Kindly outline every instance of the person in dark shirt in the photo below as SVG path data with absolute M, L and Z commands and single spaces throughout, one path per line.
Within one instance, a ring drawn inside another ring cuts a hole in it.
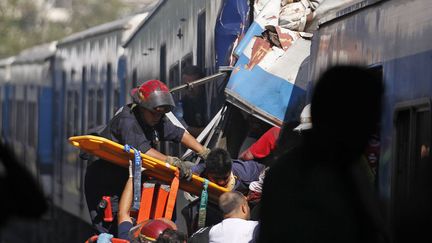
M 185 130 L 174 125 L 165 117 L 165 113 L 171 111 L 174 106 L 174 102 L 169 90 L 165 84 L 158 80 L 150 80 L 145 82 L 140 86 L 131 90 L 132 103 L 124 106 L 117 111 L 114 117 L 110 120 L 105 128 L 100 133 L 101 136 L 123 145 L 127 144 L 148 155 L 159 160 L 164 161 L 180 168 L 182 177 L 190 178 L 191 174 L 190 170 L 185 163 L 176 157 L 172 157 L 161 153 L 157 149 L 159 141 L 170 141 L 179 142 L 196 152 L 200 156 L 205 158 L 209 150 L 197 142 L 194 137 L 189 134 Z M 119 199 L 128 176 L 128 170 L 103 159 L 99 159 L 90 163 L 87 169 L 85 177 L 85 193 L 88 207 L 94 228 L 100 233 L 109 233 L 116 235 L 117 232 L 116 221 L 108 223 L 103 220 L 103 210 L 99 204 L 103 196 L 109 196 Z
M 192 169 L 192 173 L 198 174 L 202 177 L 207 178 L 211 181 L 222 187 L 224 187 L 230 190 L 235 190 L 241 192 L 246 195 L 249 189 L 249 184 L 254 181 L 258 181 L 260 173 L 265 170 L 265 165 L 252 160 L 245 161 L 241 160 L 233 160 L 225 149 L 217 148 L 210 152 L 205 162 L 195 165 Z
M 199 175 L 220 186 L 228 189 L 231 191 L 237 191 L 246 196 L 248 192 L 250 183 L 258 180 L 266 165 L 264 165 L 252 160 L 248 161 L 236 160 L 231 159 L 230 154 L 225 149 L 219 148 L 214 148 L 208 155 L 206 160 L 192 167 L 192 172 Z M 188 233 L 191 234 L 196 231 L 197 223 L 197 213 L 199 206 L 199 198 L 187 205 L 182 211 L 183 216 L 187 219 Z M 218 208 L 217 206 L 209 203 L 207 209 L 207 214 L 205 222 L 206 226 L 219 223 L 223 218 L 222 212 Z

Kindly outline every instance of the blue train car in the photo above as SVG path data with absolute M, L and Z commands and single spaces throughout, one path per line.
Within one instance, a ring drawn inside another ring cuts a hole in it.
M 5 143 L 9 137 L 9 116 L 8 118 L 9 110 L 9 104 L 10 90 L 9 86 L 10 82 L 11 65 L 15 57 L 10 57 L 0 60 L 0 112 L 1 116 L 0 123 L 0 134 L 2 141 L 3 139 Z
M 57 206 L 84 221 L 90 222 L 84 196 L 83 186 L 86 161 L 81 160 L 76 149 L 68 143 L 68 137 L 85 134 L 91 128 L 104 124 L 112 117 L 114 113 L 125 101 L 125 80 L 120 77 L 124 67 L 120 65 L 124 51 L 121 45 L 133 30 L 148 14 L 143 13 L 93 27 L 71 35 L 59 41 L 57 45 L 58 50 L 56 54 L 58 65 L 55 70 L 56 82 L 54 88 L 55 111 L 54 142 L 54 154 L 56 162 L 54 172 L 55 178 L 55 194 L 54 201 Z
M 52 125 L 52 88 L 54 80 L 53 72 L 54 68 L 54 57 L 56 49 L 56 42 L 52 42 L 25 50 L 15 57 L 10 68 L 10 82 L 6 87 L 9 102 L 7 116 L 9 121 L 7 129 L 6 139 L 25 166 L 33 172 L 41 182 L 47 195 L 51 196 L 52 191 L 51 184 L 51 175 L 53 166 L 52 149 L 53 142 Z
M 385 83 L 386 89 L 380 134 L 381 148 L 378 172 L 378 182 L 377 187 L 381 198 L 387 207 L 387 217 L 392 229 L 392 235 L 395 242 L 402 242 L 407 228 L 413 229 L 427 227 L 418 221 L 409 221 L 404 219 L 406 207 L 412 197 L 419 198 L 416 194 L 428 194 L 428 188 L 415 188 L 415 183 L 420 175 L 428 177 L 432 177 L 432 171 L 422 171 L 422 159 L 429 157 L 429 151 L 431 140 L 431 125 L 432 69 L 429 67 L 432 59 L 432 2 L 427 0 L 404 1 L 400 0 L 389 1 L 367 0 L 361 1 L 332 15 L 321 21 L 319 28 L 312 41 L 311 68 L 311 79 L 315 79 L 330 66 L 338 64 L 356 64 L 367 65 L 381 74 Z M 429 205 L 424 211 L 430 211 L 430 200 Z
M 54 78 L 53 73 L 55 61 L 56 41 L 24 50 L 15 56 L 2 61 L 0 65 L 1 119 L 1 139 L 10 146 L 16 154 L 18 159 L 34 176 L 43 189 L 47 201 L 51 202 L 53 194 L 53 169 L 54 165 L 53 154 L 53 135 L 52 131 L 53 119 L 52 108 L 53 102 L 52 98 Z M 23 229 L 21 233 L 27 237 L 28 242 L 35 242 L 41 239 L 46 239 L 47 234 L 42 234 L 43 228 L 39 227 L 45 219 L 51 218 L 53 210 L 52 206 L 44 218 L 37 224 L 23 220 L 15 220 L 8 225 L 9 229 L 18 228 Z M 18 236 L 9 240 L 16 241 L 22 236 Z

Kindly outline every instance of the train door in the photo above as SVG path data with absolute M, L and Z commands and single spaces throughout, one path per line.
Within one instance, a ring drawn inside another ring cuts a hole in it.
M 36 131 L 39 125 L 39 118 L 37 110 L 43 109 L 40 105 L 38 98 L 39 87 L 32 84 L 25 86 L 25 97 L 26 95 L 25 104 L 25 111 L 26 115 L 25 126 L 25 131 L 23 139 L 24 150 L 25 156 L 25 160 L 29 168 L 34 174 L 39 175 L 39 170 L 37 162 L 37 149 L 36 142 L 38 138 L 38 134 Z M 46 134 L 49 135 L 50 133 Z
M 2 115 L 1 120 L 2 118 L 2 123 L 1 138 L 5 140 L 4 142 L 8 143 L 10 138 L 10 128 L 9 124 L 10 118 L 10 98 L 11 88 L 9 84 L 7 84 L 3 86 L 3 94 L 2 111 Z
M 0 86 L 0 114 L 2 118 L 0 118 L 0 136 L 2 135 L 3 127 L 3 119 L 4 115 L 3 112 L 4 96 L 4 86 Z
M 53 125 L 53 90 L 51 86 L 43 86 L 39 88 L 37 106 L 34 103 L 30 104 L 29 111 L 30 117 L 38 117 L 38 122 L 36 123 L 31 122 L 29 130 L 29 143 L 30 147 L 38 147 L 37 148 L 37 158 L 38 172 L 42 175 L 48 175 L 52 173 L 53 161 L 53 135 L 55 131 L 55 127 Z M 35 141 L 37 137 L 37 146 L 36 146 Z M 46 192 L 49 188 L 44 188 Z
M 25 85 L 20 84 L 15 87 L 15 97 L 14 102 L 15 100 L 16 105 L 14 109 L 14 122 L 11 124 L 14 135 L 14 139 L 13 146 L 15 152 L 19 160 L 26 162 L 25 157 L 25 145 L 24 143 L 27 124 L 26 109 L 26 89 Z
M 79 198 L 80 188 L 81 181 L 80 180 L 79 167 L 80 165 L 78 157 L 79 152 L 70 145 L 67 139 L 72 136 L 80 135 L 82 130 L 81 125 L 82 113 L 81 109 L 82 105 L 82 99 L 80 93 L 82 84 L 80 78 L 77 79 L 77 73 L 75 69 L 72 69 L 70 73 L 70 78 L 66 84 L 66 101 L 65 103 L 66 107 L 65 112 L 66 110 L 66 135 L 63 139 L 65 152 L 65 159 L 62 165 L 63 187 L 62 185 L 63 194 L 62 203 L 64 210 L 72 212 L 77 212 L 77 207 Z
M 66 73 L 63 69 L 59 76 L 59 83 L 56 82 L 55 95 L 55 131 L 56 131 L 54 144 L 55 162 L 54 166 L 55 180 L 54 184 L 58 187 L 54 188 L 55 198 L 61 200 L 63 196 L 63 192 L 61 188 L 63 187 L 63 167 L 65 158 L 64 157 L 64 152 L 63 141 L 66 136 L 65 121 L 66 114 L 65 110 L 66 94 L 66 80 L 67 78 Z
M 427 183 L 432 177 L 430 154 L 431 132 L 431 102 L 429 98 L 420 99 L 397 104 L 394 115 L 394 156 L 395 160 L 394 171 L 392 182 L 392 220 L 393 236 L 395 242 L 404 242 L 415 237 L 419 237 L 419 233 L 426 234 L 420 230 L 427 227 L 424 220 L 424 215 L 430 215 L 432 205 L 431 182 Z
M 79 102 L 80 104 L 80 116 L 79 120 L 81 121 L 81 125 L 80 134 L 77 135 L 85 134 L 88 129 L 88 114 L 89 108 L 87 105 L 87 100 L 89 99 L 87 91 L 88 89 L 88 76 L 87 67 L 83 66 L 81 70 L 81 90 L 80 95 L 81 97 Z M 76 156 L 75 168 L 76 174 L 76 188 L 79 194 L 78 204 L 80 209 L 84 209 L 84 192 L 83 188 L 84 180 L 85 164 L 84 160 L 79 157 L 81 156 Z

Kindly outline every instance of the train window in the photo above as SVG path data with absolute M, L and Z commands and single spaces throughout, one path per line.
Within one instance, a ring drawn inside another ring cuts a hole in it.
M 82 112 L 81 116 L 82 118 L 86 117 L 86 111 L 88 106 L 86 106 L 87 102 L 86 100 L 87 98 L 86 92 L 87 88 L 87 69 L 86 67 L 82 67 L 81 82 L 81 92 L 82 96 L 81 107 L 81 112 Z M 81 134 L 86 128 L 86 119 L 81 119 L 81 127 L 82 129 Z
M 392 199 L 393 203 L 394 235 L 395 239 L 400 239 L 405 237 L 407 227 L 418 227 L 413 225 L 407 225 L 407 222 L 414 222 L 406 218 L 412 212 L 407 210 L 411 210 L 415 207 L 412 203 L 418 201 L 417 199 L 421 198 L 423 194 L 427 193 L 427 188 L 422 187 L 418 183 L 432 176 L 432 172 L 422 168 L 428 164 L 430 157 L 431 127 L 431 104 L 429 99 L 421 99 L 413 101 L 401 103 L 396 106 L 395 119 L 395 165 L 394 175 L 393 194 Z
M 88 122 L 88 128 L 92 128 L 96 126 L 96 111 L 95 107 L 96 93 L 94 89 L 89 89 L 88 92 L 87 106 L 88 108 L 88 118 L 87 116 Z
M 430 146 L 429 142 L 431 137 L 430 118 L 430 110 L 423 108 L 424 109 L 420 109 L 416 110 L 416 122 L 415 127 L 416 132 L 415 145 L 414 144 L 415 149 L 414 151 L 415 161 L 417 162 L 424 158 L 425 156 L 429 156 L 429 152 L 428 151 Z M 416 163 L 416 172 L 417 170 L 418 165 Z
M 112 64 L 110 63 L 107 64 L 106 77 L 106 108 L 107 106 L 106 113 L 106 122 L 108 122 L 111 116 L 111 114 L 112 108 L 111 110 L 112 104 Z
M 159 76 L 161 81 L 165 82 L 166 80 L 166 44 L 162 44 L 160 48 L 160 65 Z
M 73 134 L 71 135 L 75 136 L 80 134 L 79 127 L 79 94 L 77 90 L 76 89 L 73 93 Z
M 99 89 L 97 92 L 96 101 L 96 108 L 97 112 L 96 121 L 96 125 L 102 125 L 103 123 L 103 89 Z
M 167 84 L 171 89 L 180 85 L 180 73 L 179 64 L 177 61 L 175 64 L 170 67 L 169 74 L 169 81 Z M 179 92 L 175 92 L 173 93 L 173 97 L 175 100 L 179 100 L 180 98 Z
M 397 183 L 396 187 L 398 188 L 398 197 L 402 197 L 397 200 L 399 201 L 403 200 L 403 196 L 408 193 L 402 191 L 407 190 L 406 186 L 408 182 L 409 162 L 410 124 L 410 113 L 409 109 L 404 111 L 400 111 L 397 116 L 397 120 L 395 128 L 396 128 L 396 154 L 397 166 L 395 171 L 397 179 L 396 183 Z
M 70 76 L 71 83 L 74 83 L 75 81 L 76 72 L 75 69 L 72 69 L 71 72 L 71 78 Z
M 9 134 L 11 139 L 15 138 L 15 128 L 14 124 L 16 124 L 16 122 L 17 104 L 15 101 L 15 87 L 11 87 L 11 94 L 10 99 L 8 103 L 11 105 L 11 109 L 9 111 L 9 118 L 10 134 Z
M 134 88 L 138 86 L 137 70 L 136 68 L 133 69 L 132 78 L 132 87 Z
M 206 51 L 205 53 L 206 47 L 206 13 L 207 12 L 203 11 L 198 15 L 197 30 L 197 65 L 203 69 L 203 72 L 205 69 L 205 63 Z
M 90 82 L 94 83 L 98 80 L 96 80 L 97 74 L 96 76 L 97 71 L 96 73 L 96 68 L 93 66 L 91 66 L 90 75 Z
M 29 122 L 29 126 L 28 139 L 28 144 L 29 146 L 34 148 L 36 145 L 36 141 L 37 133 L 36 135 L 37 127 L 37 122 L 33 121 L 35 122 Z M 38 116 L 35 102 L 30 102 L 29 105 L 29 118 L 34 118 L 35 120 Z
M 3 118 L 5 114 L 3 114 L 3 98 L 4 100 L 3 90 L 1 86 L 0 89 L 0 115 L 1 113 L 0 122 L 0 131 L 3 131 Z
M 26 121 L 25 115 L 26 113 L 25 101 L 24 100 L 20 100 L 18 101 L 17 102 L 17 111 L 19 111 L 16 115 L 16 121 Z M 15 123 L 16 133 L 16 139 L 21 142 L 24 142 L 25 134 L 25 130 L 27 129 L 17 126 Z
M 67 108 L 66 115 L 66 121 L 65 119 L 66 125 L 66 136 L 67 138 L 71 136 L 72 136 L 73 132 L 73 91 L 67 91 L 66 104 L 66 110 Z

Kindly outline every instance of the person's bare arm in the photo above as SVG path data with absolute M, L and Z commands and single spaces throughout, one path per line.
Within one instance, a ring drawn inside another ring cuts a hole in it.
M 119 205 L 118 220 L 118 224 L 127 221 L 132 223 L 132 220 L 129 213 L 131 206 L 133 198 L 133 189 L 132 185 L 133 177 L 129 177 L 129 178 L 126 183 L 120 199 Z
M 164 154 L 156 150 L 157 149 L 150 148 L 145 154 L 152 157 L 162 161 L 166 161 L 167 157 L 168 156 Z
M 192 135 L 186 132 L 183 135 L 181 142 L 184 145 L 192 150 L 197 153 L 201 153 L 202 152 L 205 150 L 205 147 L 198 142 Z

